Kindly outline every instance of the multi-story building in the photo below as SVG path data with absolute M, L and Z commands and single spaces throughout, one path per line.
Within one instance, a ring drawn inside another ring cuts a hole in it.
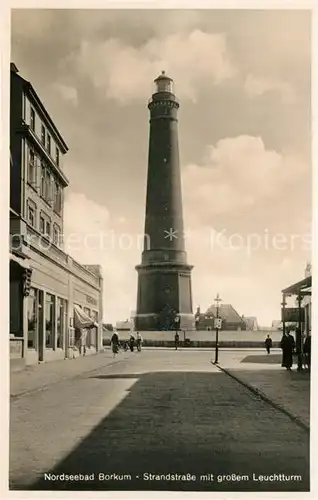
M 98 351 L 102 345 L 101 325 L 102 321 L 102 300 L 103 282 L 100 265 L 85 266 L 81 265 L 64 252 L 63 225 L 64 189 L 68 186 L 69 182 L 63 170 L 64 155 L 68 152 L 68 147 L 30 82 L 20 76 L 15 65 L 11 63 L 10 130 L 10 353 L 12 364 L 27 364 L 74 356 L 76 317 L 73 306 L 79 306 L 86 315 L 91 317 L 98 326 L 88 331 L 85 337 L 85 353 Z

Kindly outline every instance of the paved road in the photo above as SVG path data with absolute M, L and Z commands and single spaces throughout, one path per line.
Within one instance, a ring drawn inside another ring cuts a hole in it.
M 220 371 L 210 363 L 211 352 L 163 351 L 151 351 L 133 354 L 111 366 L 59 382 L 40 391 L 27 394 L 12 400 L 11 407 L 10 463 L 10 489 L 131 490 L 275 491 L 309 491 L 309 435 L 283 414 L 253 394 L 243 386 Z M 60 474 L 84 475 L 66 481 Z M 168 477 L 168 473 L 185 477 Z

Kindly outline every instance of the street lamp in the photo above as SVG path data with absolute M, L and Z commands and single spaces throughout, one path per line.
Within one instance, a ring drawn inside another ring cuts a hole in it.
M 221 300 L 218 293 L 217 296 L 215 299 L 216 310 L 215 327 L 216 340 L 215 343 L 215 357 L 214 364 L 218 364 L 218 348 L 219 350 L 218 341 L 219 341 L 218 334 L 219 330 L 221 327 L 221 318 L 219 318 L 219 305 L 222 299 Z

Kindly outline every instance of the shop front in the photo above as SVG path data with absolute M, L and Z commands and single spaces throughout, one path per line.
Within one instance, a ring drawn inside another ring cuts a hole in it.
M 298 367 L 298 371 L 303 370 L 303 347 L 305 342 L 307 343 L 311 335 L 311 306 L 312 284 L 312 275 L 306 277 L 302 280 L 293 284 L 282 290 L 282 317 L 283 335 L 287 335 L 287 325 L 293 325 L 293 329 L 295 330 L 295 338 Z M 296 299 L 296 307 L 288 307 L 288 300 L 292 299 Z
M 10 364 L 12 369 L 19 368 L 25 364 L 26 352 L 27 348 L 26 343 L 26 333 L 25 310 L 25 306 L 30 289 L 31 269 L 28 261 L 24 255 L 17 255 L 11 252 L 10 257 L 9 280 L 9 293 L 10 321 L 9 329 L 10 357 Z

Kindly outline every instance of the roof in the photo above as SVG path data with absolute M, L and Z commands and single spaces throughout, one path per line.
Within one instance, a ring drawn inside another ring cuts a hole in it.
M 162 80 L 166 80 L 173 81 L 172 78 L 171 78 L 166 75 L 164 69 L 159 76 L 154 80 L 156 82 Z
M 300 293 L 307 292 L 311 294 L 312 278 L 312 276 L 308 276 L 300 281 L 282 290 L 283 295 L 284 294 L 297 295 Z
M 55 136 L 59 143 L 63 153 L 66 153 L 69 149 L 66 143 L 57 128 L 45 107 L 42 102 L 31 83 L 19 75 L 18 74 L 18 69 L 13 62 L 11 65 L 11 73 L 15 74 L 18 78 L 22 80 L 25 90 L 30 98 L 37 107 L 40 112 L 45 118 L 49 124 Z
M 242 316 L 243 321 L 245 322 L 247 326 L 254 326 L 258 324 L 257 319 L 256 317 L 248 317 Z
M 243 321 L 242 317 L 240 316 L 231 304 L 221 304 L 219 307 L 219 317 L 220 317 L 224 320 L 229 323 L 242 323 Z M 205 314 L 210 314 L 212 313 L 215 317 L 216 315 L 216 307 L 215 305 L 211 305 L 207 310 Z

